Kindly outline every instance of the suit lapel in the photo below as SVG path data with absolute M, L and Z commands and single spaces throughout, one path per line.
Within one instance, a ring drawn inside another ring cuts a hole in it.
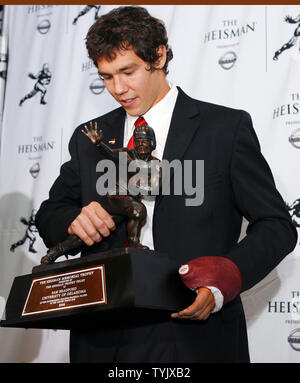
M 176 159 L 181 160 L 193 138 L 199 126 L 199 119 L 193 118 L 200 114 L 199 108 L 193 100 L 189 97 L 179 88 L 179 93 L 175 106 L 164 151 L 163 159 L 170 162 Z M 163 196 L 161 195 L 156 198 L 155 210 L 161 201 Z M 172 180 L 172 175 L 170 180 Z
M 175 106 L 164 151 L 163 158 L 169 161 L 182 158 L 190 143 L 199 125 L 199 121 L 193 118 L 200 113 L 198 108 L 191 98 L 186 95 L 179 87 L 179 92 L 177 100 Z

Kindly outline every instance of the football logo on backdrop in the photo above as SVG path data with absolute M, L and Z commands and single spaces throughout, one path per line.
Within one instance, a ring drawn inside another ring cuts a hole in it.
M 35 225 L 35 220 L 36 210 L 32 210 L 31 216 L 30 217 L 28 221 L 25 217 L 20 218 L 20 222 L 24 224 L 26 227 L 25 233 L 22 239 L 11 245 L 10 250 L 12 252 L 14 252 L 16 248 L 22 245 L 26 242 L 27 238 L 29 240 L 29 244 L 28 251 L 32 253 L 36 253 L 37 252 L 33 247 L 34 244 L 36 240 L 35 232 L 36 234 L 38 231 Z
M 280 54 L 284 51 L 291 48 L 296 45 L 298 38 L 300 35 L 300 15 L 295 18 L 293 18 L 290 16 L 286 16 L 284 20 L 286 22 L 291 24 L 295 24 L 298 23 L 298 25 L 294 31 L 293 35 L 289 41 L 282 45 L 282 47 L 276 51 L 273 57 L 273 60 L 277 61 Z M 296 58 L 296 54 L 294 58 L 300 59 L 300 47 L 298 47 L 297 56 Z
M 22 106 L 25 101 L 33 97 L 39 93 L 40 93 L 40 104 L 46 105 L 45 97 L 47 92 L 46 85 L 49 85 L 50 81 L 51 81 L 52 75 L 49 69 L 49 65 L 46 63 L 44 64 L 43 65 L 42 70 L 35 75 L 31 73 L 27 74 L 29 75 L 27 76 L 36 81 L 32 90 L 21 99 L 18 106 Z
M 76 24 L 79 18 L 83 16 L 88 13 L 91 9 L 94 9 L 95 13 L 94 16 L 94 20 L 98 19 L 98 14 L 101 7 L 101 5 L 86 5 L 79 13 L 74 19 L 72 23 L 73 25 L 77 25 Z
M 0 78 L 4 80 L 6 80 L 7 74 L 7 69 L 8 58 L 8 54 L 6 53 L 0 53 L 0 66 L 1 70 L 0 71 Z
M 290 205 L 286 203 L 287 209 L 289 210 L 292 220 L 293 223 L 295 227 L 299 227 L 300 229 L 300 198 L 298 198 Z

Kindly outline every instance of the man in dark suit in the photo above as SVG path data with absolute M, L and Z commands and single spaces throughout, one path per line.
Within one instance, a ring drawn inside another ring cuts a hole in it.
M 145 201 L 147 209 L 147 221 L 141 242 L 160 252 L 167 253 L 181 265 L 186 264 L 181 270 L 183 280 L 189 288 L 196 289 L 194 303 L 168 318 L 138 322 L 121 320 L 116 324 L 71 331 L 70 348 L 71 361 L 102 362 L 248 362 L 249 358 L 245 320 L 239 293 L 251 287 L 269 273 L 296 246 L 297 234 L 283 201 L 275 187 L 271 172 L 261 152 L 249 115 L 245 112 L 194 100 L 166 80 L 167 65 L 172 56 L 163 24 L 141 7 L 121 7 L 99 18 L 89 31 L 87 37 L 88 52 L 98 69 L 108 91 L 123 106 L 94 120 L 103 132 L 104 143 L 113 148 L 127 145 L 137 119 L 142 117 L 155 131 L 157 141 L 156 158 L 168 160 L 193 161 L 204 160 L 204 202 L 195 206 L 188 206 L 187 199 L 191 197 L 184 188 L 182 194 L 160 195 L 153 201 Z M 116 227 L 110 215 L 101 207 L 101 199 L 96 190 L 97 177 L 96 164 L 104 158 L 82 133 L 84 123 L 75 130 L 69 145 L 71 160 L 63 165 L 59 176 L 50 191 L 49 199 L 43 203 L 36 217 L 36 224 L 46 245 L 50 247 L 65 239 L 68 234 L 76 234 L 88 245 L 83 254 L 124 246 L 126 239 L 124 224 Z M 238 243 L 243 215 L 249 222 L 246 238 Z M 193 167 L 190 179 L 197 180 L 197 167 Z

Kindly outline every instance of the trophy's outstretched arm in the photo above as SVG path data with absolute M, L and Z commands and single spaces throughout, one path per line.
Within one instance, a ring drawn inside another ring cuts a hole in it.
M 124 149 L 112 149 L 104 143 L 103 144 L 102 137 L 103 139 L 103 134 L 102 130 L 98 130 L 96 120 L 94 124 L 90 120 L 90 126 L 85 125 L 83 130 L 81 130 L 90 140 L 93 144 L 97 146 L 102 153 L 115 162 L 119 161 L 118 153 Z

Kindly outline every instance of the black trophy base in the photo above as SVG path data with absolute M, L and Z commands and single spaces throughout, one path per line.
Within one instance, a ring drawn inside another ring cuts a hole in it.
M 103 322 L 114 322 L 160 320 L 174 312 L 186 307 L 195 299 L 195 294 L 187 289 L 183 284 L 178 273 L 179 264 L 160 253 L 151 250 L 127 248 L 122 248 L 65 261 L 58 262 L 51 265 L 42 265 L 34 267 L 31 274 L 20 276 L 15 278 L 6 304 L 5 319 L 0 322 L 1 327 L 37 328 L 52 329 L 71 329 L 89 326 L 98 326 Z

